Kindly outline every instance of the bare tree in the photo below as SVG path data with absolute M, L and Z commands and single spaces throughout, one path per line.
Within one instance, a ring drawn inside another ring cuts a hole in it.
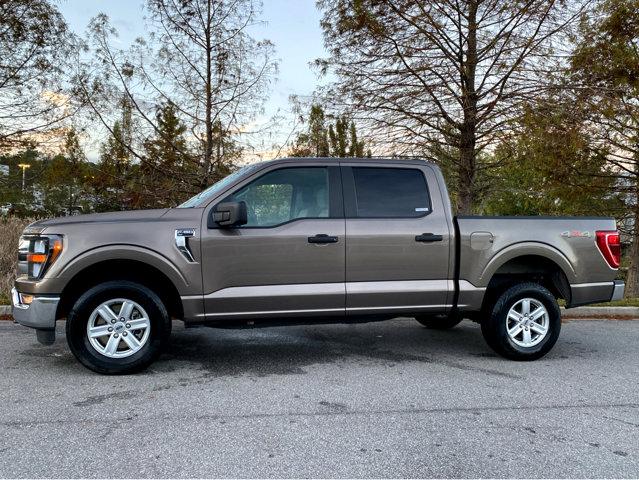
M 17 148 L 26 141 L 44 140 L 60 122 L 74 112 L 64 91 L 64 82 L 65 60 L 71 44 L 71 38 L 64 19 L 55 7 L 45 0 L 3 0 L 0 4 L 0 150 L 9 150 Z
M 483 161 L 482 153 L 489 151 L 510 128 L 510 122 L 519 115 L 524 101 L 548 86 L 553 73 L 561 62 L 566 28 L 572 25 L 587 5 L 588 1 L 528 0 L 318 0 L 318 5 L 324 12 L 322 23 L 330 58 L 316 62 L 325 71 L 333 71 L 338 78 L 329 98 L 337 102 L 343 101 L 356 119 L 366 122 L 373 133 L 384 134 L 386 153 L 427 156 L 439 161 L 444 154 L 452 162 L 459 212 L 471 213 L 481 193 L 477 184 L 477 177 L 496 164 Z
M 639 298 L 639 96 L 639 88 L 635 88 L 634 93 L 630 93 L 626 89 L 616 88 L 601 96 L 598 91 L 590 100 L 596 115 L 595 122 L 597 128 L 593 132 L 593 137 L 599 140 L 601 144 L 608 152 L 606 159 L 612 167 L 605 175 L 618 179 L 614 190 L 624 194 L 627 201 L 626 208 L 616 216 L 621 220 L 619 227 L 629 241 L 630 247 L 628 254 L 629 261 L 626 280 L 626 296 L 630 298 Z M 595 99 L 600 102 L 594 103 Z
M 579 34 L 579 43 L 571 59 L 572 71 L 572 81 L 582 90 L 579 100 L 589 106 L 592 126 L 591 134 L 607 152 L 606 159 L 611 168 L 604 174 L 615 179 L 617 192 L 624 194 L 627 202 L 625 210 L 617 215 L 622 230 L 630 240 L 629 262 L 626 283 L 626 296 L 639 298 L 639 44 L 639 24 L 638 20 L 639 0 L 600 0 L 592 15 L 584 17 Z
M 109 130 L 112 99 L 124 97 L 132 107 L 133 136 L 126 146 L 132 157 L 149 166 L 161 168 L 164 175 L 175 174 L 168 165 L 158 165 L 147 154 L 149 141 L 163 134 L 155 114 L 161 105 L 172 104 L 176 115 L 188 128 L 187 143 L 173 146 L 194 164 L 186 177 L 180 167 L 181 177 L 176 180 L 196 191 L 227 173 L 229 167 L 241 152 L 240 138 L 246 134 L 251 122 L 260 111 L 277 70 L 273 45 L 267 40 L 257 41 L 250 36 L 249 29 L 257 23 L 260 4 L 255 0 L 148 0 L 146 5 L 149 31 L 147 37 L 138 39 L 129 51 L 121 51 L 113 46 L 114 31 L 105 16 L 98 16 L 92 22 L 90 44 L 93 60 L 85 64 L 78 78 L 78 91 L 85 98 L 104 127 Z

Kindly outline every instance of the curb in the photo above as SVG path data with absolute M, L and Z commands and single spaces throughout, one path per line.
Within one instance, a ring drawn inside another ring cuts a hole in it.
M 585 318 L 596 319 L 601 319 L 605 318 L 612 319 L 639 319 L 639 307 L 579 307 L 568 309 L 561 307 L 562 318 L 571 319 Z M 0 305 L 0 320 L 11 319 L 11 305 Z
M 615 319 L 619 318 L 628 319 L 639 319 L 639 307 L 591 307 L 585 306 L 566 309 L 562 306 L 561 310 L 563 318 L 606 318 Z

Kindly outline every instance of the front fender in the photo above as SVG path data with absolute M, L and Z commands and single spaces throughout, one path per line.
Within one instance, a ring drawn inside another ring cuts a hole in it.
M 173 284 L 180 295 L 190 295 L 198 293 L 198 285 L 193 285 L 179 268 L 168 258 L 151 249 L 136 245 L 120 244 L 109 244 L 85 251 L 74 257 L 65 261 L 59 268 L 51 271 L 42 279 L 35 281 L 29 280 L 25 277 L 19 277 L 16 281 L 16 288 L 21 292 L 33 294 L 60 294 L 71 280 L 82 271 L 99 263 L 112 260 L 129 260 L 144 263 L 155 268 L 164 274 Z M 189 265 L 190 268 L 199 267 L 199 264 Z
M 68 282 L 73 277 L 86 268 L 97 263 L 112 260 L 130 260 L 145 263 L 157 269 L 166 275 L 173 283 L 180 293 L 184 290 L 188 289 L 189 285 L 187 278 L 183 274 L 170 259 L 150 249 L 141 246 L 122 244 L 113 244 L 96 248 L 85 252 L 79 255 L 67 262 L 62 270 L 58 272 L 57 278 Z

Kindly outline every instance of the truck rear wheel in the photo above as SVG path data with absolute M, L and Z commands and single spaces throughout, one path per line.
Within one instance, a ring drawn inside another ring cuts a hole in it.
M 163 303 L 153 291 L 142 285 L 128 281 L 109 281 L 91 288 L 78 299 L 69 313 L 66 324 L 67 341 L 72 352 L 83 365 L 96 372 L 104 374 L 124 374 L 137 372 L 147 367 L 158 357 L 171 332 L 171 320 Z
M 547 289 L 536 283 L 522 283 L 505 290 L 488 309 L 486 318 L 482 319 L 481 326 L 482 334 L 490 347 L 499 354 L 507 358 L 515 360 L 534 360 L 540 358 L 550 351 L 558 339 L 561 327 L 561 316 L 559 307 L 555 298 Z

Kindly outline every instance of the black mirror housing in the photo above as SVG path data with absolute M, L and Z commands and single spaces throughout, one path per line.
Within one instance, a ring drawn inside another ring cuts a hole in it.
M 242 202 L 226 202 L 218 204 L 211 212 L 208 224 L 209 229 L 217 227 L 230 228 L 240 226 L 248 223 L 246 202 L 240 201 Z

